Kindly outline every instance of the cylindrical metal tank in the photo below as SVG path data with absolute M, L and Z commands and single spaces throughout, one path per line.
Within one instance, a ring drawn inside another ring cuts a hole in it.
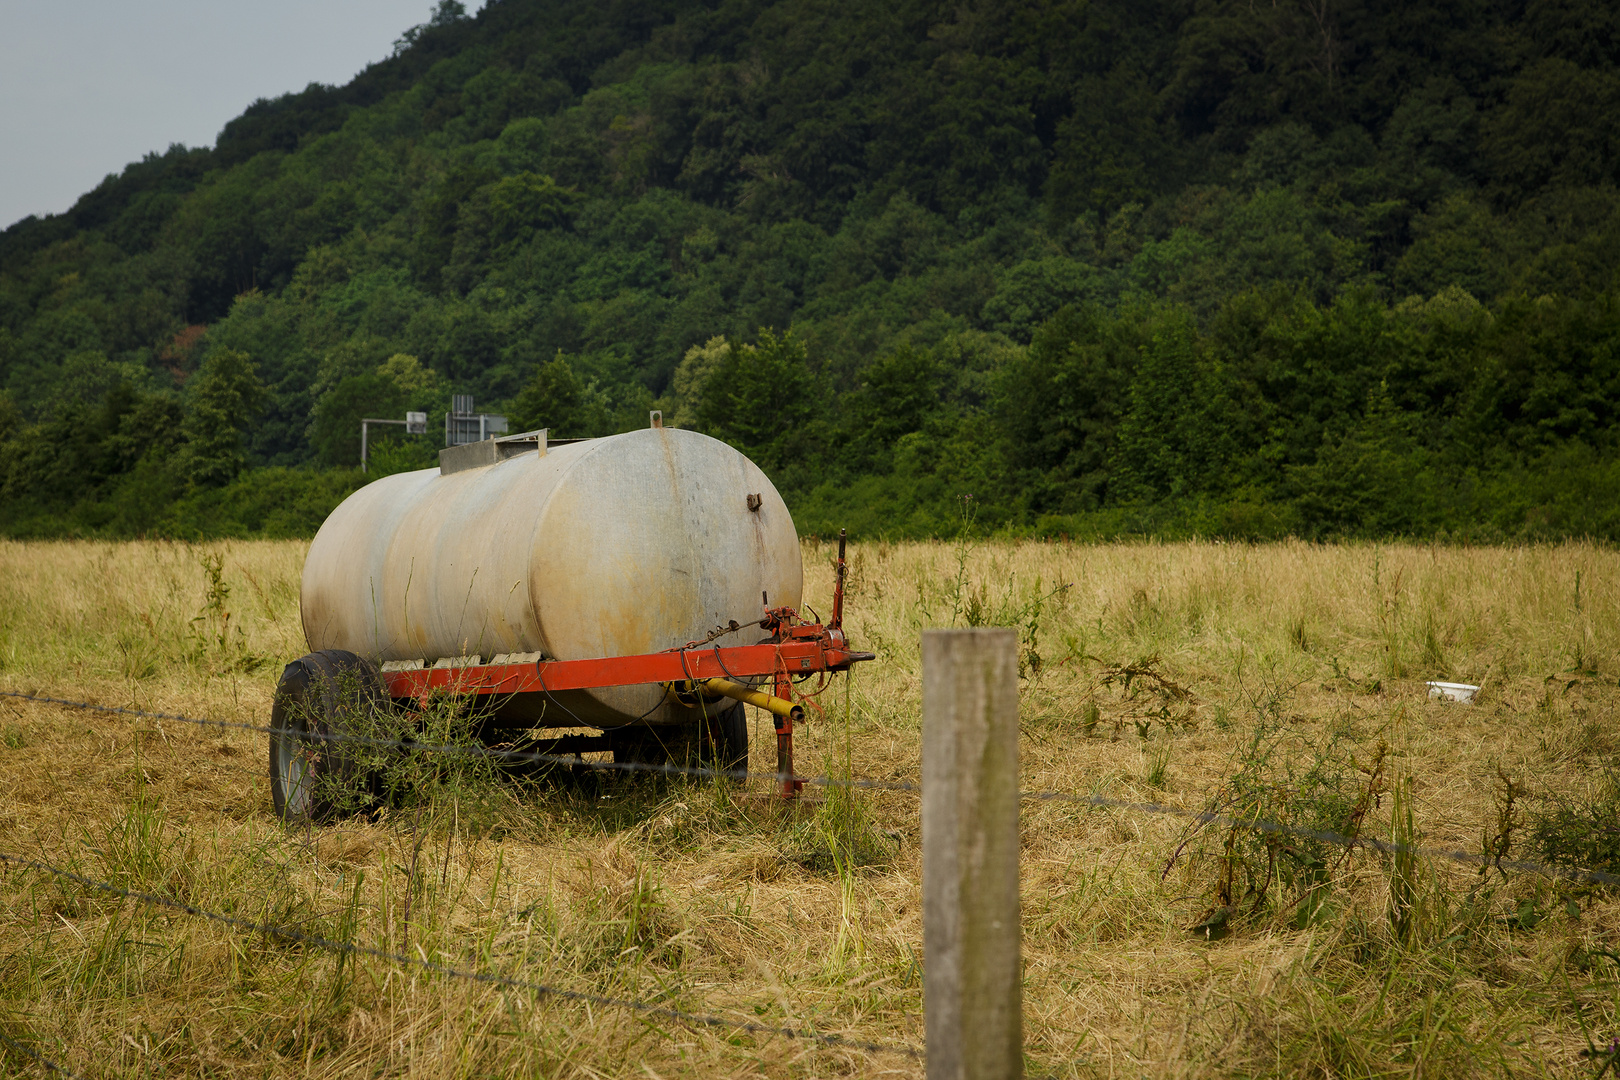
M 309 650 L 343 649 L 380 661 L 454 657 L 535 652 L 557 660 L 653 653 L 703 637 L 719 624 L 758 621 L 763 593 L 773 606 L 801 604 L 803 573 L 796 532 L 783 500 L 761 470 L 734 448 L 699 433 L 669 428 L 648 429 L 521 453 L 495 464 L 441 475 L 440 469 L 391 475 L 356 491 L 329 516 L 310 546 L 302 578 L 301 615 Z M 661 687 L 641 686 L 558 693 L 544 719 L 550 725 L 576 718 L 597 727 L 664 719 Z M 764 634 L 750 626 L 722 643 L 752 644 Z

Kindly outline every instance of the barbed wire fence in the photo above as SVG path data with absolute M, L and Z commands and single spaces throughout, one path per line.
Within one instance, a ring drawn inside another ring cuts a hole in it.
M 916 782 L 855 777 L 813 776 L 732 768 L 636 762 L 584 761 L 573 755 L 494 748 L 478 744 L 433 744 L 193 717 L 174 713 L 148 711 L 2 690 L 0 697 L 144 719 L 166 720 L 203 727 L 273 735 L 288 735 L 312 741 L 355 744 L 374 749 L 399 749 L 418 753 L 466 756 L 506 763 L 550 764 L 599 771 L 611 771 L 711 779 L 780 781 L 793 778 L 811 786 L 920 794 L 923 786 Z M 1367 836 L 1312 829 L 1278 821 L 1060 790 L 1019 791 L 1021 801 L 1066 802 L 1094 807 L 1181 818 L 1202 824 L 1226 823 L 1264 834 L 1287 835 L 1345 846 L 1364 846 L 1386 854 L 1408 854 L 1475 865 L 1484 863 L 1556 879 L 1620 886 L 1620 876 L 1600 871 L 1557 866 L 1456 849 L 1410 845 Z
M 327 937 L 290 926 L 261 922 L 210 910 L 173 898 L 101 881 L 37 858 L 0 850 L 0 866 L 14 870 L 31 870 L 152 908 L 170 910 L 249 933 L 271 937 L 342 955 L 363 956 L 452 978 L 526 991 L 541 996 L 627 1011 L 700 1028 L 809 1041 L 825 1047 L 920 1058 L 920 1051 L 911 1046 L 857 1039 L 804 1027 L 763 1024 L 757 1021 L 681 1009 L 651 1001 L 603 995 L 455 965 Z M 577 756 L 495 748 L 476 744 L 437 744 L 188 716 L 184 714 L 106 705 L 47 695 L 0 691 L 0 696 L 36 705 L 82 710 L 137 720 L 184 724 L 203 729 L 292 736 L 314 742 L 354 744 L 368 748 L 481 758 L 500 764 L 534 763 L 596 770 L 647 773 L 707 779 L 784 779 L 783 774 L 660 763 L 581 761 Z M 806 783 L 902 791 L 918 791 L 914 783 L 819 778 L 802 778 Z M 21 1044 L 1 1036 L 7 1044 L 53 1073 L 78 1076 Z M 233 770 L 248 771 L 240 766 L 227 766 Z
M 0 1043 L 14 1050 L 37 1063 L 50 1072 L 76 1080 L 87 1080 L 79 1074 L 75 1073 L 23 1044 L 0 1032 Z
M 907 1046 L 858 1040 L 805 1028 L 770 1025 L 712 1014 L 698 1013 L 645 1001 L 579 991 L 496 973 L 478 971 L 403 953 L 337 940 L 278 924 L 259 922 L 209 910 L 176 899 L 100 881 L 41 861 L 0 851 L 0 863 L 12 868 L 37 870 L 103 893 L 152 907 L 168 909 L 247 932 L 347 955 L 368 957 L 444 976 L 528 991 L 539 996 L 627 1010 L 697 1026 L 814 1041 L 824 1046 L 860 1049 L 875 1053 L 890 1052 L 917 1056 L 917 1050 Z
M 777 1026 L 705 1012 L 688 1011 L 656 1002 L 591 993 L 333 939 L 287 926 L 259 922 L 208 910 L 177 899 L 97 880 L 39 859 L 0 850 L 0 867 L 34 871 L 149 907 L 171 910 L 226 926 L 340 954 L 367 957 L 435 974 L 665 1019 L 693 1027 L 810 1041 L 822 1046 L 921 1059 L 921 1050 L 901 1044 L 860 1040 L 803 1027 Z M 531 763 L 610 772 L 641 773 L 707 779 L 782 781 L 793 778 L 811 786 L 921 795 L 921 783 L 857 777 L 801 776 L 743 769 L 628 761 L 584 761 L 575 755 L 498 748 L 477 744 L 434 744 L 299 728 L 295 729 L 107 705 L 47 695 L 0 690 L 0 697 L 36 704 L 146 720 L 174 722 L 207 729 L 290 736 L 315 742 L 346 743 L 370 748 L 473 757 L 505 764 Z M 1542 875 L 1552 880 L 1620 886 L 1620 875 L 1457 849 L 1412 845 L 1365 835 L 1350 835 L 1261 818 L 1059 790 L 1019 791 L 1020 802 L 1067 802 L 1097 808 L 1173 817 L 1201 825 L 1218 823 L 1258 833 L 1311 839 L 1352 849 L 1359 846 L 1388 855 L 1408 855 Z M 24 1044 L 0 1033 L 0 1042 L 59 1076 L 79 1076 Z

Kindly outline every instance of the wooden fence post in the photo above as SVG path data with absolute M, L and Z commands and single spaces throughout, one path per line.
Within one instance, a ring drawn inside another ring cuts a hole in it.
M 1019 892 L 1018 699 L 1017 638 L 1009 629 L 929 630 L 922 635 L 923 716 L 922 806 L 926 1069 L 927 1080 L 1014 1080 L 1023 1074 Z

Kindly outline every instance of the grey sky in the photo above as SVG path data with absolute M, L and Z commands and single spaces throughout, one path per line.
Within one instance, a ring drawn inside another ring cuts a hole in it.
M 0 229 L 29 214 L 61 212 L 104 177 L 150 152 L 166 150 L 172 143 L 211 146 L 224 124 L 256 99 L 301 89 L 311 82 L 343 84 L 370 63 L 387 57 L 401 31 L 430 17 L 432 0 L 0 0 Z M 483 5 L 469 0 L 469 13 Z

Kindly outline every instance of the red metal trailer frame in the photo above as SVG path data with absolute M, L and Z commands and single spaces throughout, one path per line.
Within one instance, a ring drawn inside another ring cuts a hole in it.
M 704 682 L 764 676 L 773 680 L 773 704 L 782 705 L 793 702 L 793 680 L 820 673 L 846 672 L 856 663 L 874 659 L 876 654 L 851 650 L 842 629 L 846 535 L 840 531 L 832 616 L 826 625 L 803 621 L 792 607 L 767 608 L 758 626 L 771 632 L 773 640 L 761 644 L 726 647 L 698 641 L 657 653 L 574 660 L 542 660 L 532 663 L 473 665 L 456 668 L 424 668 L 388 671 L 381 674 L 389 697 L 424 702 L 441 695 L 486 695 L 549 694 L 559 691 L 650 684 L 696 692 Z M 793 736 L 795 719 L 803 720 L 802 706 L 771 708 L 777 739 L 777 768 L 783 797 L 794 797 L 804 784 L 793 776 Z

